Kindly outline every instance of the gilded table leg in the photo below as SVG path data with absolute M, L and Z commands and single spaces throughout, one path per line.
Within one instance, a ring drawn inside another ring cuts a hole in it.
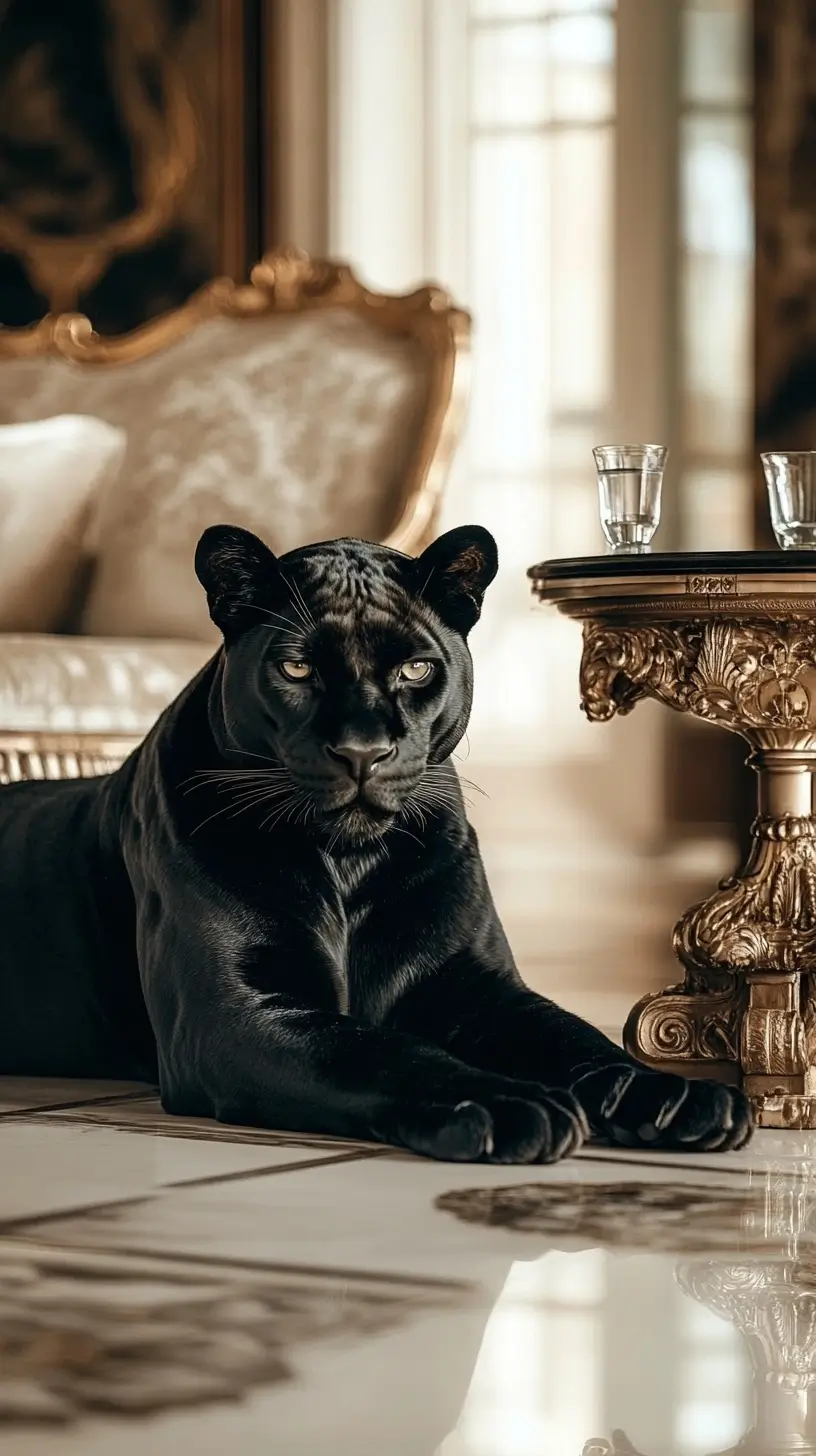
M 753 759 L 760 776 L 760 813 L 755 823 L 752 853 L 742 875 L 724 881 L 716 893 L 684 914 L 674 931 L 674 947 L 687 975 L 683 986 L 645 998 L 632 1011 L 624 1034 L 630 1051 L 652 1065 L 687 1061 L 686 1071 L 739 1082 L 753 1098 L 761 1125 L 816 1127 L 816 1052 L 812 979 L 816 966 L 816 818 L 793 811 L 811 805 L 811 754 L 789 750 L 760 750 Z
M 816 819 L 813 815 L 816 762 L 816 636 L 809 623 L 686 622 L 657 627 L 614 627 L 587 623 L 582 671 L 583 703 L 588 715 L 601 720 L 632 707 L 638 698 L 648 695 L 741 733 L 755 749 L 750 761 L 758 774 L 758 810 L 749 860 L 740 875 L 724 880 L 714 894 L 685 913 L 674 930 L 674 948 L 685 972 L 683 983 L 641 999 L 628 1018 L 623 1038 L 630 1052 L 649 1065 L 740 1084 L 753 1098 L 758 1122 L 763 1126 L 816 1128 Z

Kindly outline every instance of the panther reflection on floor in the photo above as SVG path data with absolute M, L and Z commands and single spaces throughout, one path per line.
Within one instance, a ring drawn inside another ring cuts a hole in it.
M 645 1070 L 589 1025 L 529 990 L 519 976 L 491 899 L 450 756 L 465 732 L 471 703 L 472 667 L 467 642 L 498 564 L 494 540 L 479 526 L 448 531 L 415 560 L 382 546 L 343 539 L 275 556 L 255 536 L 225 525 L 204 532 L 195 565 L 224 644 L 117 774 L 94 781 L 17 784 L 0 792 L 0 1073 L 158 1078 L 167 1111 L 243 1123 L 374 1139 L 444 1159 L 514 1162 L 553 1161 L 576 1149 L 589 1131 L 629 1145 L 706 1150 L 741 1146 L 750 1134 L 750 1105 L 736 1089 Z

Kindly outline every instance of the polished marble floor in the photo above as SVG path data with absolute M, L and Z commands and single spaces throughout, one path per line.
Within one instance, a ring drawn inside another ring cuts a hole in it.
M 737 1448 L 748 1456 L 816 1454 L 816 1137 L 764 1133 L 742 1154 L 664 1157 L 592 1146 L 556 1169 L 439 1165 L 383 1148 L 165 1117 L 149 1086 L 0 1079 L 0 1456 L 583 1456 L 710 1456 Z M 653 856 L 625 857 L 572 798 L 549 795 L 546 817 L 524 771 L 518 791 L 470 769 L 491 795 L 473 802 L 495 898 L 527 981 L 602 1025 L 619 1028 L 635 997 L 674 978 L 668 934 L 673 918 L 728 866 L 696 866 L 685 878 Z
M 703 1456 L 737 1449 L 755 1456 L 816 1451 L 816 1135 L 763 1133 L 742 1153 L 702 1157 L 615 1152 L 598 1145 L 556 1168 L 507 1168 L 437 1164 L 369 1145 L 232 1128 L 164 1116 L 150 1087 L 0 1080 L 0 1456 L 243 1456 Z

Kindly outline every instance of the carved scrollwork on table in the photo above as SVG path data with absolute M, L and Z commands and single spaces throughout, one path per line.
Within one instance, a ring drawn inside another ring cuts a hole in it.
M 646 996 L 633 1008 L 624 1031 L 624 1043 L 636 1055 L 654 1064 L 688 1060 L 721 1062 L 736 1062 L 738 1058 L 740 1007 L 736 986 L 724 992 L 692 992 L 687 986 L 679 985 Z
M 751 744 L 760 778 L 762 811 L 754 826 L 751 856 L 741 875 L 724 880 L 715 893 L 683 914 L 674 931 L 674 949 L 685 971 L 685 983 L 644 999 L 633 1009 L 624 1035 L 629 1049 L 652 1065 L 683 1062 L 732 1064 L 764 1109 L 763 1120 L 776 1126 L 799 1115 L 788 1104 L 798 1098 L 810 1119 L 816 1093 L 816 1000 L 809 990 L 816 977 L 816 820 L 811 812 L 816 754 L 816 614 L 778 621 L 760 612 L 751 617 L 748 602 L 745 615 L 727 618 L 706 613 L 670 620 L 589 618 L 585 620 L 581 683 L 582 708 L 590 719 L 599 722 L 630 711 L 645 696 L 742 735 Z
M 621 625 L 592 621 L 585 622 L 581 682 L 581 707 L 592 721 L 603 721 L 630 710 L 639 699 L 650 696 L 679 711 L 685 711 L 749 737 L 755 744 L 774 747 L 801 746 L 802 735 L 816 747 L 816 620 L 798 620 L 781 624 L 756 619 L 710 620 L 693 619 L 672 623 Z
M 725 970 L 758 966 L 780 971 L 816 972 L 816 820 L 788 817 L 778 820 L 758 820 L 754 826 L 754 848 L 751 865 L 744 876 L 725 879 L 713 895 L 687 911 L 675 927 L 673 939 L 675 952 L 686 969 Z
M 672 626 L 652 626 L 644 628 L 613 627 L 604 624 L 586 623 L 584 630 L 584 648 L 581 669 L 581 708 L 592 722 L 607 721 L 616 715 L 630 712 L 639 699 L 654 695 L 680 709 L 684 708 L 684 679 L 693 662 L 702 629 L 685 641 Z

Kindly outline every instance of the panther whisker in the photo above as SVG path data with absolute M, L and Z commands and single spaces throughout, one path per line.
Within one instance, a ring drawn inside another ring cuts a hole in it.
M 266 781 L 289 773 L 288 769 L 282 767 L 265 769 L 261 768 L 201 771 L 206 781 L 213 782 L 249 780 L 257 780 Z
M 293 822 L 296 826 L 298 822 L 306 824 L 310 814 L 314 815 L 315 809 L 315 802 L 313 796 L 310 791 L 306 791 L 305 796 L 305 802 L 298 811 Z
M 216 818 L 224 814 L 228 814 L 230 810 L 234 808 L 233 802 L 229 802 L 222 806 L 197 825 L 191 831 L 191 835 L 197 833 L 210 822 Z
M 429 790 L 418 789 L 415 796 L 429 812 L 442 809 L 450 811 L 455 811 L 459 808 L 461 800 L 457 798 L 452 797 Z
M 243 790 L 230 797 L 228 801 L 192 829 L 191 833 L 195 833 L 220 815 L 226 815 L 230 817 L 237 817 L 254 806 L 268 801 L 273 798 L 278 798 L 287 791 L 287 785 L 279 785 L 265 790 L 259 786 L 252 789 Z
M 295 598 L 301 605 L 307 621 L 313 630 L 317 631 L 317 625 L 309 607 L 299 587 L 295 581 L 285 577 L 286 584 L 290 588 L 290 592 L 294 594 Z
M 261 821 L 259 828 L 263 828 L 269 825 L 270 829 L 279 821 L 288 808 L 289 810 L 299 798 L 303 791 L 296 791 L 291 794 L 290 799 L 285 800 L 283 804 L 275 807 L 269 815 Z
M 292 822 L 292 815 L 295 805 L 297 805 L 298 815 L 304 803 L 308 802 L 308 791 L 301 790 L 298 797 L 300 801 L 300 803 L 297 798 L 285 817 L 286 822 Z
M 413 797 L 413 805 L 422 829 L 427 829 L 427 818 L 424 811 L 424 807 L 416 796 Z
M 237 753 L 251 757 L 255 757 L 267 762 L 276 764 L 280 761 L 272 755 L 264 754 L 242 748 L 228 748 L 226 751 L 230 753 Z
M 289 785 L 282 785 L 268 789 L 257 788 L 245 791 L 239 795 L 235 795 L 231 800 L 232 804 L 258 802 L 264 802 L 273 798 L 278 798 L 289 791 Z
M 425 802 L 444 803 L 452 806 L 456 806 L 464 796 L 452 793 L 448 793 L 439 790 L 433 787 L 421 788 L 417 792 L 418 796 L 422 798 Z
M 460 784 L 469 788 L 483 796 L 485 799 L 491 799 L 489 793 L 476 783 L 469 779 L 459 775 L 459 780 Z
M 444 800 L 452 804 L 458 804 L 462 792 L 441 784 L 429 784 L 421 782 L 415 792 L 418 797 L 434 798 L 436 800 Z
M 411 839 L 420 846 L 421 850 L 425 847 L 422 841 L 408 830 L 397 825 L 392 825 L 387 832 L 400 833 Z
M 244 802 L 227 806 L 230 811 L 225 817 L 235 819 L 251 810 L 267 804 L 271 798 L 275 798 L 279 795 L 261 794 L 251 798 Z
M 255 603 L 246 603 L 249 608 L 258 612 L 271 620 L 276 619 L 283 624 L 290 630 L 297 634 L 298 628 L 297 623 L 282 614 L 274 612 Z
M 342 835 L 343 829 L 342 820 L 331 833 L 325 852 L 327 855 L 331 855 L 335 846 L 339 841 Z
M 406 800 L 403 806 L 403 811 L 415 817 L 420 828 L 423 832 L 427 827 L 427 822 L 421 809 L 413 796 L 409 796 Z
M 308 632 L 316 630 L 316 624 L 296 584 L 284 575 L 283 579 L 292 600 L 295 611 Z
M 453 752 L 451 757 L 463 762 L 470 758 L 471 751 L 471 747 L 468 732 L 465 730 L 462 741 L 466 743 L 467 752 L 464 756 Z
M 255 783 L 268 783 L 280 778 L 289 777 L 288 772 L 282 769 L 274 771 L 235 771 L 235 777 L 231 778 L 226 774 L 222 775 L 212 772 L 204 771 L 199 775 L 194 775 L 191 780 L 185 780 L 179 786 L 185 795 L 208 786 L 215 786 L 219 793 L 230 787 L 238 787 L 242 783 L 246 784 L 248 780 Z
M 289 785 L 284 783 L 276 786 L 266 787 L 259 785 L 234 793 L 229 796 L 231 802 L 235 804 L 248 802 L 259 796 L 266 798 L 271 797 L 278 797 L 289 790 Z
M 266 769 L 241 769 L 237 768 L 223 769 L 213 769 L 199 770 L 188 779 L 183 781 L 184 785 L 194 779 L 209 781 L 227 779 L 252 778 L 265 778 L 289 772 L 284 767 Z
M 460 785 L 464 785 L 483 795 L 484 797 L 489 798 L 489 794 L 480 786 L 454 769 L 455 775 Z M 443 773 L 447 769 L 447 764 L 429 764 L 426 771 L 430 773 L 439 774 Z
M 423 599 L 425 591 L 429 584 L 436 569 L 436 565 L 433 565 L 418 593 L 419 598 Z

